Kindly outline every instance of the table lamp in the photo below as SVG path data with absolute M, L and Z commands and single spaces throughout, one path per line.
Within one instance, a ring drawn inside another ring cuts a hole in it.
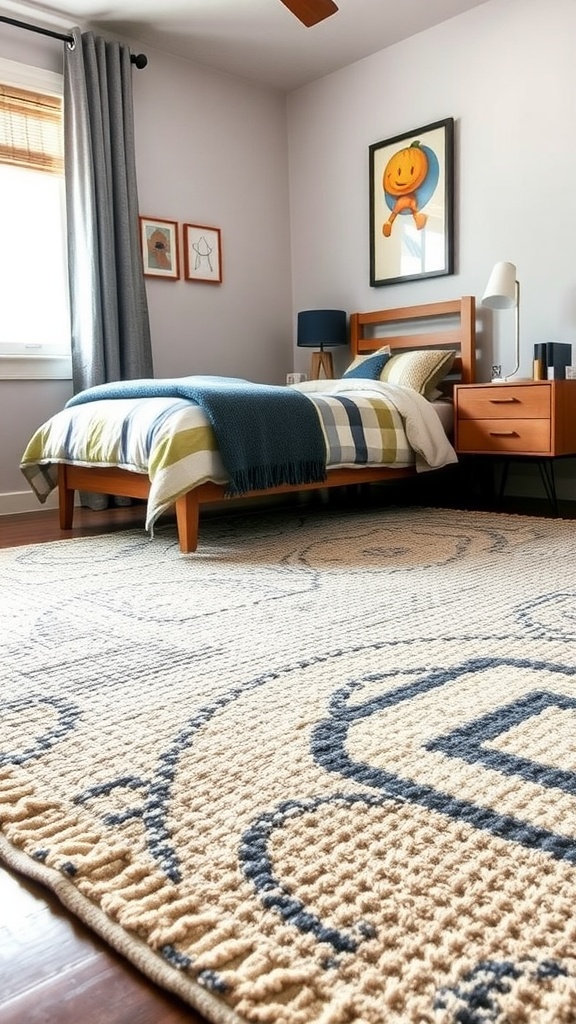
M 311 379 L 318 379 L 322 370 L 327 380 L 334 377 L 332 354 L 324 349 L 348 344 L 347 327 L 347 315 L 345 311 L 332 309 L 303 310 L 298 313 L 297 338 L 297 347 L 308 347 L 320 349 L 312 354 L 311 369 Z
M 481 301 L 483 305 L 496 310 L 515 307 L 515 365 L 513 371 L 504 377 L 493 378 L 494 381 L 506 381 L 518 372 L 520 359 L 519 316 L 519 300 L 520 294 L 519 283 L 516 276 L 516 266 L 509 262 L 497 262 L 493 268 Z

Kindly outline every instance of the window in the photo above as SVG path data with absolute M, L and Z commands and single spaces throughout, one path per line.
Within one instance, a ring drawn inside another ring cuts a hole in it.
M 62 75 L 0 59 L 0 219 L 3 243 L 0 249 L 0 378 L 67 378 L 71 377 L 70 334 L 66 254 L 62 103 Z

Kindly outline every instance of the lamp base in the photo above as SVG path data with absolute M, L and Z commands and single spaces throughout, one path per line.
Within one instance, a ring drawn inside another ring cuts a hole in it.
M 311 379 L 320 379 L 322 370 L 325 379 L 333 379 L 334 375 L 332 355 L 330 352 L 320 351 L 312 353 L 311 366 Z

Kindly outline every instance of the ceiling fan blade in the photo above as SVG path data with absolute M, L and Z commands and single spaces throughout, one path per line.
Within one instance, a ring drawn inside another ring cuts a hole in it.
M 306 27 L 311 27 L 337 12 L 339 7 L 331 0 L 280 0 Z

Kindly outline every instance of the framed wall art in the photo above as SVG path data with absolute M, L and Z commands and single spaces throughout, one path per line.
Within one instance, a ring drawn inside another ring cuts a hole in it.
M 162 277 L 175 280 L 179 279 L 178 224 L 172 221 L 141 216 L 139 219 L 144 270 L 146 276 Z
M 195 224 L 184 224 L 184 275 L 186 280 L 220 284 L 222 280 L 222 266 L 221 233 L 219 228 Z
M 370 285 L 376 286 L 452 274 L 454 262 L 453 241 L 453 205 L 454 121 L 448 118 L 374 144 L 369 147 L 370 225 Z

